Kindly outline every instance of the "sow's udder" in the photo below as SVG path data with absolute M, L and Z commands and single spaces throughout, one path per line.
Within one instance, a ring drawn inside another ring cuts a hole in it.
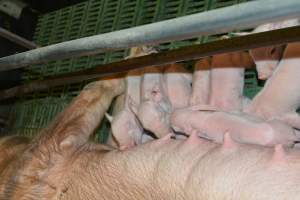
M 205 139 L 201 139 L 193 133 L 187 140 L 175 140 L 165 137 L 158 140 L 135 147 L 122 153 L 123 158 L 126 162 L 127 169 L 131 169 L 128 172 L 124 182 L 136 180 L 141 176 L 147 178 L 143 185 L 148 188 L 142 188 L 140 189 L 152 197 L 143 199 L 187 199 L 192 200 L 196 199 L 215 200 L 232 199 L 255 200 L 261 200 L 270 199 L 274 200 L 285 199 L 293 199 L 300 194 L 300 188 L 296 187 L 300 182 L 300 173 L 299 169 L 300 165 L 300 151 L 293 149 L 285 149 L 282 145 L 278 145 L 272 148 L 253 145 L 240 144 L 233 141 L 227 133 L 222 144 L 213 143 Z

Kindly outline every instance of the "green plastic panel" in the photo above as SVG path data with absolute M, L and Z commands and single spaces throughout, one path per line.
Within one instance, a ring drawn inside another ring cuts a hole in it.
M 13 131 L 14 133 L 31 137 L 35 135 L 35 133 L 43 127 L 47 125 L 49 121 L 51 121 L 59 112 L 63 110 L 66 105 L 72 100 L 67 97 L 56 98 L 50 97 L 46 97 L 48 98 L 32 100 L 21 102 L 17 102 L 13 109 L 11 116 L 11 121 L 15 121 Z
M 247 0 L 90 0 L 85 2 L 46 14 L 39 17 L 34 40 L 40 45 L 44 46 L 74 39 L 127 28 L 195 13 L 232 5 L 246 1 Z M 14 116 L 15 122 L 13 129 L 17 134 L 32 136 L 39 130 L 45 126 L 60 111 L 69 103 L 72 98 L 77 95 L 85 84 L 85 82 L 81 83 L 61 86 L 41 92 L 37 92 L 27 95 L 17 103 L 14 109 Z M 51 62 L 41 65 L 35 65 L 26 69 L 23 76 L 24 82 L 29 82 L 33 80 L 42 80 L 45 76 L 62 74 L 89 68 L 97 65 L 120 60 L 126 57 L 128 50 L 83 57 L 75 59 L 69 59 Z M 161 44 L 159 49 L 163 50 L 172 49 L 193 44 L 197 44 L 217 39 L 219 36 L 202 37 L 176 42 Z M 245 82 L 245 96 L 252 97 L 258 92 L 260 88 L 257 83 L 256 75 L 254 71 L 246 71 Z M 98 133 L 98 140 L 103 141 L 109 125 L 107 121 L 103 122 Z

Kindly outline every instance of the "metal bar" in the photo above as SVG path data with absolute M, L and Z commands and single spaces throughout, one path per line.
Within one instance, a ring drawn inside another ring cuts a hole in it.
M 260 33 L 228 39 L 220 40 L 203 44 L 191 46 L 169 51 L 121 61 L 95 67 L 91 69 L 75 72 L 69 74 L 56 76 L 57 77 L 50 77 L 45 80 L 35 81 L 28 84 L 19 86 L 2 91 L 0 91 L 0 100 L 10 98 L 32 92 L 45 90 L 57 86 L 75 83 L 116 74 L 123 75 L 122 73 L 135 69 L 153 66 L 160 66 L 172 63 L 188 60 L 192 60 L 223 53 L 242 51 L 250 49 L 268 46 L 280 45 L 293 42 L 300 41 L 300 26 Z M 248 67 L 254 65 L 249 55 L 246 60 Z
M 0 71 L 8 70 L 23 67 L 32 64 L 48 62 L 48 61 L 96 54 L 110 51 L 119 50 L 142 45 L 152 45 L 161 43 L 198 37 L 201 35 L 209 35 L 229 32 L 237 29 L 252 28 L 265 23 L 300 17 L 300 0 L 258 0 L 222 8 L 177 18 L 146 25 L 136 27 L 98 35 L 56 44 L 30 51 L 6 57 L 0 59 Z
M 7 39 L 12 42 L 17 44 L 28 49 L 34 49 L 38 48 L 38 45 L 37 45 L 33 42 L 30 41 L 15 34 L 4 29 L 0 27 L 0 36 Z

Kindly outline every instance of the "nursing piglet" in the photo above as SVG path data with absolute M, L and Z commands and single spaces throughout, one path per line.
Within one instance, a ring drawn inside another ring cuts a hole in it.
M 173 109 L 183 108 L 188 106 L 190 97 L 192 92 L 192 75 L 186 70 L 182 64 L 180 64 L 174 63 L 176 64 L 172 64 L 165 67 L 164 75 L 164 79 L 166 86 L 167 94 L 170 101 Z
M 192 93 L 190 98 L 189 105 L 193 106 L 194 105 L 208 105 L 209 103 L 210 94 L 211 90 L 211 61 L 210 57 L 208 57 L 197 61 L 194 68 L 193 78 L 192 85 Z
M 167 95 L 167 89 L 164 80 L 163 69 L 156 67 L 144 68 L 144 74 L 142 78 L 141 97 L 141 103 L 136 110 L 139 119 L 145 129 L 154 133 L 157 137 L 161 137 L 171 132 L 171 129 L 169 119 L 170 115 L 172 111 L 172 106 L 170 101 Z
M 287 45 L 284 55 L 277 68 L 272 76 L 266 83 L 264 87 L 255 97 L 252 102 L 246 110 L 247 112 L 263 118 L 267 120 L 274 119 L 282 119 L 294 127 L 300 128 L 300 118 L 296 111 L 300 104 L 300 81 L 299 77 L 300 71 L 300 42 L 296 43 L 292 43 Z
M 258 74 L 258 78 L 262 80 L 266 80 L 266 79 L 270 78 L 273 72 L 276 68 L 278 66 L 279 62 L 282 57 L 284 50 L 285 46 L 283 45 L 278 45 L 280 46 L 267 47 L 263 47 L 250 50 L 249 51 L 250 54 L 254 60 Z M 284 21 L 265 24 L 261 25 L 254 29 L 252 33 L 256 33 L 274 30 L 284 28 L 295 26 L 299 24 L 299 20 L 297 19 L 289 19 L 291 20 L 286 20 Z
M 111 127 L 113 135 L 117 142 L 120 148 L 123 149 L 131 147 L 137 144 L 141 144 L 144 131 L 142 126 L 138 120 L 135 113 L 134 113 L 131 108 L 133 102 L 135 106 L 139 106 L 140 102 L 141 90 L 141 79 L 143 74 L 143 70 L 139 69 L 133 70 L 128 72 L 125 80 L 126 88 L 125 93 L 125 97 L 124 107 L 115 116 L 111 117 L 107 115 L 107 117 L 111 122 Z M 137 57 L 147 55 L 155 52 L 153 48 L 145 46 L 141 46 L 143 47 L 138 47 L 132 48 L 130 54 L 128 58 Z
M 211 84 L 210 105 L 217 107 L 219 110 L 228 111 L 241 111 L 243 107 L 243 97 L 244 77 L 245 65 L 244 60 L 247 59 L 244 53 L 240 52 L 235 53 L 223 54 L 213 56 L 212 60 L 211 71 Z
M 297 138 L 293 128 L 286 124 L 278 120 L 273 120 L 266 122 L 265 120 L 243 113 L 231 113 L 212 110 L 199 110 L 195 107 L 185 108 L 186 109 L 177 110 L 172 113 L 171 120 L 172 126 L 175 131 L 183 132 L 189 135 L 195 132 L 200 136 L 220 143 L 223 139 L 226 132 L 230 132 L 233 140 L 241 143 L 252 144 L 257 144 L 265 146 L 273 146 L 277 144 L 281 144 L 287 146 L 292 146 L 298 138 Z

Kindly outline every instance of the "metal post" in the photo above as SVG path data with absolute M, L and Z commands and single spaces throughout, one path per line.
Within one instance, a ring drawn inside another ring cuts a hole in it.
M 117 31 L 79 39 L 74 40 L 53 45 L 6 57 L 0 59 L 0 71 L 8 70 L 23 67 L 27 65 L 46 62 L 54 60 L 76 57 L 87 55 L 92 55 L 104 52 L 119 50 L 142 45 L 152 45 L 161 43 L 198 37 L 201 35 L 209 35 L 229 32 L 237 29 L 252 28 L 265 23 L 300 17 L 300 0 L 257 0 L 245 3 L 191 15 L 168 20 L 155 23 Z

